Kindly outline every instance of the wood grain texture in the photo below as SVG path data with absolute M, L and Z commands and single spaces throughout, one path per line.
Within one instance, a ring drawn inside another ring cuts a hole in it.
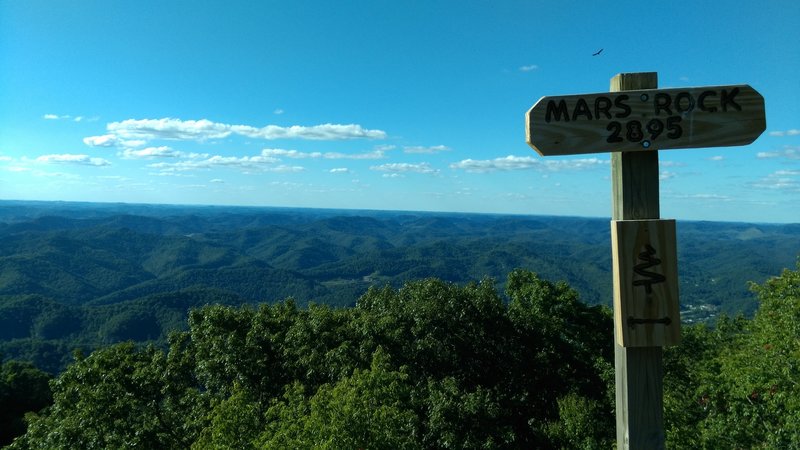
M 639 89 L 631 91 L 542 97 L 526 114 L 526 139 L 530 146 L 543 156 L 628 151 L 642 151 L 689 148 L 745 145 L 753 142 L 766 128 L 764 98 L 749 85 L 731 85 L 661 89 Z M 630 127 L 634 121 L 638 122 L 639 132 Z M 612 131 L 618 126 L 617 135 Z
M 677 268 L 676 233 L 675 220 L 629 220 L 611 222 L 612 255 L 614 284 L 615 341 L 625 347 L 636 347 L 678 345 L 680 338 L 680 315 Z
M 663 347 L 627 347 L 616 346 L 617 366 L 615 375 L 617 389 L 616 394 L 617 450 L 665 450 L 665 437 L 663 425 Z M 620 363 L 621 354 L 624 355 L 621 368 Z
M 616 423 L 617 449 L 639 449 L 656 450 L 665 448 L 665 437 L 663 423 L 663 348 L 659 346 L 647 347 L 623 347 L 615 341 Z M 658 151 L 638 152 L 612 153 L 612 181 L 613 201 L 612 218 L 616 220 L 645 219 L 659 219 Z M 611 79 L 611 91 L 652 89 L 657 87 L 657 74 L 653 72 L 618 74 Z
M 660 214 L 659 183 L 659 173 L 658 150 L 648 152 L 624 152 L 611 154 L 612 190 L 612 220 L 630 220 L 659 218 Z

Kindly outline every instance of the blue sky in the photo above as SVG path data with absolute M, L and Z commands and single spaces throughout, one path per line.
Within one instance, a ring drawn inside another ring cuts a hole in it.
M 607 92 L 610 78 L 620 72 L 657 71 L 660 87 L 750 84 L 766 98 L 767 131 L 749 146 L 661 151 L 661 216 L 681 220 L 800 222 L 800 1 L 747 1 L 606 2 L 588 1 L 252 1 L 74 1 L 0 0 L 0 199 L 20 199 L 189 204 L 212 204 L 504 213 L 610 217 L 611 205 L 608 153 L 542 158 L 525 143 L 524 114 L 541 96 Z

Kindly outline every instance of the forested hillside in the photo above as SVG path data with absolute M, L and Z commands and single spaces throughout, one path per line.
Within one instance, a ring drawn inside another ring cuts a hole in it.
M 7 358 L 27 360 L 54 374 L 64 368 L 74 348 L 89 350 L 119 341 L 149 342 L 164 346 L 169 330 L 185 329 L 188 309 L 214 303 L 233 305 L 277 302 L 291 297 L 300 307 L 311 303 L 350 307 L 371 286 L 400 286 L 407 281 L 432 277 L 459 284 L 491 277 L 502 293 L 506 275 L 517 267 L 532 270 L 545 279 L 567 281 L 588 304 L 609 304 L 611 293 L 609 223 L 606 219 L 395 212 L 26 202 L 0 201 L 0 352 Z M 720 312 L 751 314 L 756 306 L 747 281 L 763 282 L 768 276 L 793 265 L 800 250 L 800 225 L 781 225 L 679 222 L 678 230 L 682 317 L 687 323 L 712 318 Z
M 29 430 L 12 448 L 286 448 L 607 448 L 613 440 L 613 349 L 611 345 L 609 225 L 605 219 L 347 211 L 0 202 L 0 398 L 7 406 L 0 415 L 0 444 L 24 432 L 23 413 L 40 411 L 28 417 Z M 665 407 L 669 448 L 800 447 L 800 395 L 796 362 L 800 356 L 800 271 L 784 269 L 796 265 L 800 239 L 799 225 L 678 223 L 682 316 L 686 324 L 682 345 L 666 350 Z
M 256 306 L 205 306 L 190 313 L 188 331 L 172 333 L 167 349 L 122 342 L 81 356 L 51 383 L 53 406 L 28 416 L 29 431 L 12 444 L 11 449 L 101 449 L 126 447 L 192 449 L 374 448 L 379 449 L 476 449 L 480 448 L 609 449 L 614 440 L 612 323 L 608 308 L 587 306 L 567 284 L 545 281 L 528 271 L 512 271 L 506 284 L 507 304 L 490 281 L 460 286 L 432 279 L 410 282 L 399 288 L 372 288 L 350 309 L 320 305 L 301 308 L 291 301 Z M 701 324 L 685 328 L 683 344 L 666 349 L 664 390 L 667 448 L 679 449 L 762 448 L 798 448 L 800 444 L 800 373 L 797 363 L 800 353 L 800 264 L 754 288 L 761 304 L 754 318 L 721 319 L 713 329 Z M 2 373 L 18 377 L 24 370 L 7 362 Z M 16 393 L 3 382 L 0 378 L 0 394 Z

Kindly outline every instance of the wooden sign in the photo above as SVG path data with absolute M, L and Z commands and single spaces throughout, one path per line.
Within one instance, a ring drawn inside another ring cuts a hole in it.
M 614 296 L 615 330 L 617 342 L 624 347 L 641 347 L 675 345 L 680 341 L 680 317 L 678 283 L 675 220 L 613 220 L 611 224 L 612 254 L 614 281 Z
M 529 145 L 542 156 L 628 151 L 746 145 L 753 142 L 766 128 L 764 97 L 748 85 L 733 85 L 669 89 L 653 89 L 578 95 L 542 97 L 526 114 L 526 139 Z

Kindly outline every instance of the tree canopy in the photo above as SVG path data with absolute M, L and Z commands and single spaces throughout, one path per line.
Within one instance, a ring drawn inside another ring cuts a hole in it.
M 509 277 L 506 305 L 491 279 L 462 286 L 433 279 L 410 282 L 399 288 L 371 288 L 353 308 L 341 309 L 315 305 L 300 309 L 291 301 L 255 307 L 209 306 L 191 311 L 188 331 L 172 334 L 168 350 L 119 343 L 78 358 L 52 384 L 54 405 L 37 415 L 29 415 L 29 430 L 11 448 L 117 448 L 134 445 L 149 448 L 558 448 L 572 441 L 612 442 L 613 428 L 611 397 L 605 375 L 611 366 L 611 317 L 607 309 L 580 303 L 576 292 L 563 283 L 554 284 L 526 271 L 514 271 Z M 567 423 L 581 436 L 559 434 L 560 424 Z M 585 409 L 598 413 L 590 418 L 581 412 Z M 603 426 L 590 425 L 599 419 Z
M 50 384 L 53 405 L 27 416 L 28 432 L 11 443 L 11 449 L 116 448 L 120 447 L 217 449 L 340 448 L 406 449 L 495 448 L 608 449 L 614 441 L 612 318 L 607 308 L 585 305 L 567 284 L 545 281 L 530 271 L 516 270 L 509 275 L 504 299 L 491 280 L 461 285 L 431 279 L 409 282 L 401 287 L 371 288 L 351 309 L 314 305 L 301 308 L 290 300 L 272 305 L 231 307 L 216 304 L 191 311 L 187 331 L 173 333 L 166 348 L 125 343 L 105 347 L 75 361 Z M 682 344 L 665 350 L 664 398 L 668 448 L 684 449 L 753 448 L 800 448 L 800 262 L 797 267 L 752 288 L 761 305 L 753 319 L 722 317 L 714 328 L 703 325 L 685 327 Z M 0 396 L 19 379 L 36 388 L 29 395 L 47 401 L 46 376 L 27 366 L 5 363 L 0 381 Z

